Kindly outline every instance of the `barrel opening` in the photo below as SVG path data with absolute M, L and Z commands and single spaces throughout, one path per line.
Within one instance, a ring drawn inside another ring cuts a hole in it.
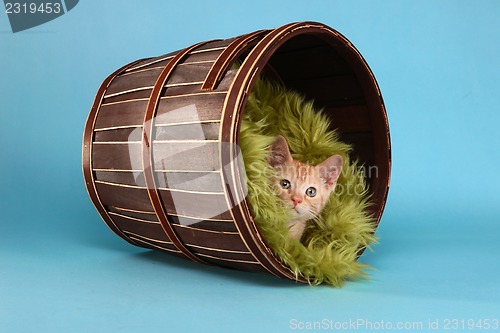
M 377 84 L 371 71 L 357 50 L 342 36 L 336 32 L 317 30 L 305 30 L 301 32 L 292 32 L 276 42 L 263 43 L 255 47 L 260 53 L 260 58 L 255 58 L 255 50 L 242 56 L 241 77 L 250 77 L 248 92 L 240 112 L 244 114 L 243 119 L 258 122 L 266 120 L 246 114 L 254 107 L 269 110 L 264 117 L 274 119 L 274 123 L 279 123 L 292 116 L 286 110 L 289 106 L 282 108 L 276 103 L 260 100 L 256 103 L 251 101 L 262 88 L 261 78 L 269 80 L 291 92 L 300 94 L 307 101 L 312 101 L 316 110 L 324 115 L 321 121 L 326 121 L 329 130 L 336 130 L 340 139 L 329 147 L 339 147 L 338 153 L 349 155 L 348 168 L 344 163 L 344 170 L 349 170 L 339 180 L 335 193 L 316 220 L 311 222 L 301 238 L 302 247 L 282 239 L 282 235 L 288 232 L 289 224 L 280 222 L 282 217 L 275 211 L 271 213 L 264 211 L 263 204 L 270 198 L 250 193 L 242 204 L 247 210 L 244 219 L 258 226 L 261 233 L 259 237 L 291 271 L 298 272 L 310 282 L 323 281 L 336 285 L 339 277 L 346 278 L 349 273 L 333 269 L 341 253 L 348 253 L 352 258 L 343 263 L 353 272 L 360 267 L 356 261 L 367 246 L 375 241 L 374 233 L 384 207 L 387 191 L 390 154 L 385 111 Z M 302 141 L 300 131 L 291 130 L 294 126 L 289 123 L 289 133 L 281 124 L 277 127 L 270 123 L 267 131 L 259 131 L 271 136 L 281 134 L 288 139 Z M 244 131 L 237 141 L 241 144 L 243 156 L 252 150 L 245 148 L 245 143 L 250 141 L 246 128 L 253 128 L 247 124 L 243 124 Z M 247 171 L 248 187 L 251 191 L 261 181 L 252 171 Z M 306 149 L 296 146 L 295 155 L 301 162 L 311 161 L 303 153 Z M 304 124 L 305 116 L 299 116 L 292 121 Z M 311 147 L 325 144 L 321 140 L 313 142 Z M 315 262 L 313 258 L 328 258 L 325 262 Z M 342 243 L 339 248 L 324 245 L 338 243 Z M 312 135 L 318 127 L 303 135 Z M 356 208 L 349 207 L 349 202 L 355 202 Z M 306 263 L 301 260 L 306 257 L 312 260 Z M 314 272 L 308 269 L 312 266 L 318 267 Z M 331 155 L 322 155 L 322 161 Z M 249 165 L 245 157 L 245 169 Z M 277 132 L 278 127 L 286 132 Z M 267 221 L 263 216 L 272 216 Z M 253 144 L 258 145 L 257 136 Z M 338 192 L 339 184 L 343 188 Z M 304 129 L 313 128 L 306 125 Z
M 330 126 L 340 134 L 341 141 L 351 145 L 353 149 L 350 154 L 351 161 L 358 160 L 360 165 L 363 165 L 368 186 L 373 196 L 373 204 L 370 209 L 378 219 L 385 204 L 390 168 L 390 147 L 385 109 L 376 80 L 361 54 L 339 33 L 314 32 L 299 34 L 287 40 L 274 51 L 265 65 L 261 75 L 303 95 L 307 99 L 313 101 L 316 107 L 323 110 L 330 120 Z M 243 54 L 238 61 L 242 62 L 248 54 Z

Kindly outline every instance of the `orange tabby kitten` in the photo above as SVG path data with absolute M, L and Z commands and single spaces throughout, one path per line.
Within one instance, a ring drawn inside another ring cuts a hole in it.
M 278 172 L 273 180 L 277 191 L 277 195 L 284 201 L 285 207 L 289 209 L 290 219 L 288 223 L 290 237 L 300 240 L 303 234 L 307 221 L 317 216 L 322 210 L 336 186 L 337 181 L 342 169 L 343 160 L 340 155 L 333 155 L 321 163 L 315 166 L 303 163 L 292 158 L 288 145 L 284 137 L 279 135 L 270 148 L 269 164 Z

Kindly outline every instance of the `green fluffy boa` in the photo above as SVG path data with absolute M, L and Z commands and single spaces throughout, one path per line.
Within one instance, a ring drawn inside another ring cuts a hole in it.
M 309 102 L 295 92 L 259 79 L 254 86 L 246 104 L 240 131 L 240 146 L 245 164 L 248 193 L 247 197 L 252 208 L 254 219 L 268 244 L 277 256 L 298 276 L 303 276 L 313 284 L 327 283 L 336 287 L 342 286 L 345 281 L 365 277 L 364 271 L 368 266 L 357 261 L 359 251 L 375 242 L 375 225 L 367 210 L 369 204 L 363 172 L 356 162 L 349 161 L 350 146 L 339 141 L 337 132 L 329 130 L 329 120 Z M 280 199 L 274 194 L 270 178 L 274 171 L 267 162 L 268 156 L 268 148 L 279 133 L 287 139 L 294 158 L 306 163 L 317 164 L 333 154 L 341 154 L 344 160 L 343 170 L 335 190 L 321 214 L 308 225 L 303 240 L 305 245 L 288 236 L 287 221 L 287 214 Z

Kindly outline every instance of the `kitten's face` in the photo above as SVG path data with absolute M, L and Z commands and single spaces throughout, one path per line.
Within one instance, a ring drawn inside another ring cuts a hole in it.
M 320 176 L 316 167 L 301 163 L 295 160 L 290 163 L 285 163 L 276 168 L 277 174 L 273 180 L 278 196 L 283 200 L 286 207 L 290 209 L 291 217 L 294 220 L 308 220 L 313 218 L 319 214 L 331 194 L 332 188 L 327 186 Z
M 273 180 L 277 195 L 283 200 L 286 207 L 290 209 L 291 219 L 295 221 L 303 221 L 311 219 L 317 216 L 321 211 L 328 200 L 331 193 L 335 188 L 336 182 L 341 171 L 342 165 L 342 157 L 338 155 L 333 155 L 317 166 L 308 165 L 292 159 L 286 140 L 280 135 L 271 148 L 270 164 L 274 167 L 277 172 Z

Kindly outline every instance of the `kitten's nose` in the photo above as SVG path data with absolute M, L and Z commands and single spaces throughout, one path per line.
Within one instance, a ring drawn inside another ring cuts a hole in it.
M 291 199 L 293 202 L 295 208 L 299 203 L 303 202 L 302 201 L 301 199 L 296 197 L 292 197 Z

